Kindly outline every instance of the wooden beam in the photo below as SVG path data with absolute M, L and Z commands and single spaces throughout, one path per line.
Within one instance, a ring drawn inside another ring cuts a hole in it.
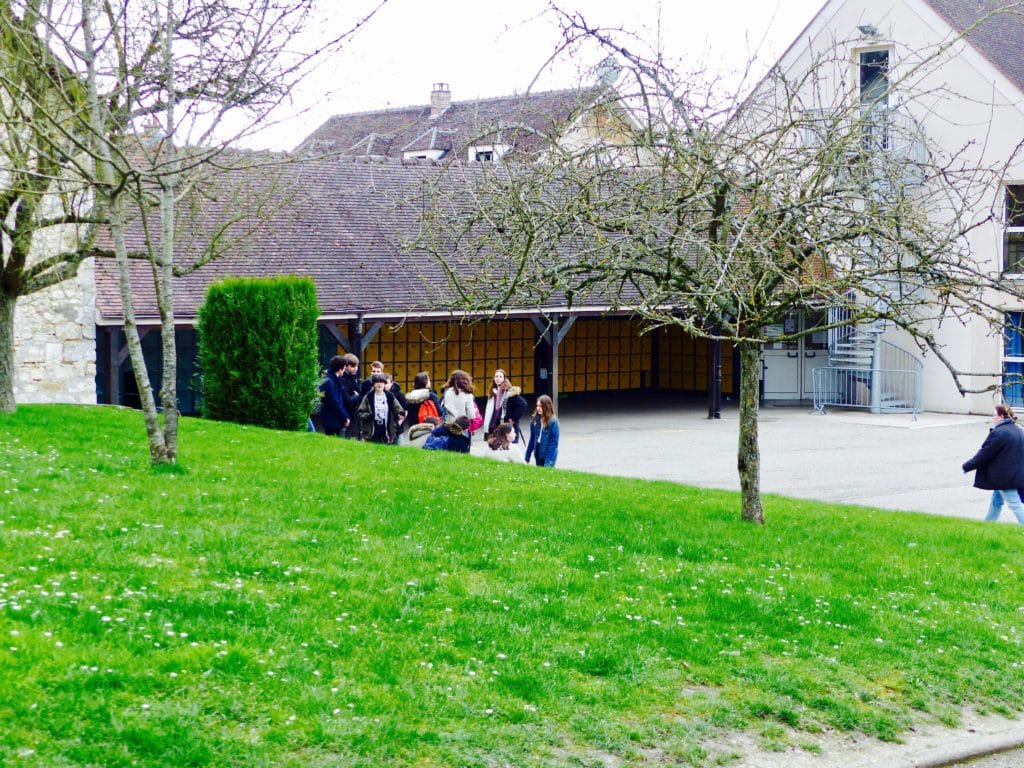
M 352 351 L 348 338 L 335 323 L 327 323 L 324 326 L 330 334 L 347 353 Z

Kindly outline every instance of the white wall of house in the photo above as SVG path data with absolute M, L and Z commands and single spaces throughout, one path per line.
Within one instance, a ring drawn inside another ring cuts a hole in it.
M 930 139 L 949 150 L 964 149 L 964 162 L 995 166 L 1004 164 L 1024 135 L 1024 94 L 971 46 L 958 41 L 942 54 L 941 65 L 918 81 L 915 91 L 922 95 L 911 103 L 890 105 L 910 113 L 922 126 Z M 892 45 L 893 80 L 907 74 L 923 52 L 934 51 L 937 45 L 954 37 L 946 23 L 921 0 L 832 0 L 779 61 L 784 71 L 792 73 L 806 71 L 818 55 L 843 40 L 847 55 L 830 66 L 830 75 L 817 80 L 818 93 L 804 93 L 807 108 L 829 106 L 828 102 L 839 94 L 856 99 L 855 51 L 860 47 Z M 950 317 L 934 328 L 944 353 L 959 370 L 995 374 L 1001 370 L 1002 340 L 985 321 L 975 318 L 961 322 Z M 993 393 L 960 395 L 948 371 L 934 355 L 924 355 L 924 408 L 932 411 L 990 413 L 993 402 Z M 1002 232 L 999 222 L 992 222 L 976 230 L 969 239 L 974 257 L 980 266 L 997 274 L 1002 268 Z M 973 215 L 979 221 L 991 210 L 1001 211 L 1001 189 L 994 187 L 978 198 Z M 999 378 L 993 376 L 965 376 L 964 383 L 973 388 L 998 384 Z M 1005 179 L 1024 179 L 1024 162 L 1006 168 Z M 870 24 L 878 30 L 878 36 L 863 35 L 857 27 Z M 1019 303 L 1006 301 L 999 309 L 1021 310 Z
M 94 265 L 91 259 L 82 264 L 77 277 L 18 300 L 14 319 L 15 397 L 17 403 L 61 403 L 96 404 L 96 325 Z

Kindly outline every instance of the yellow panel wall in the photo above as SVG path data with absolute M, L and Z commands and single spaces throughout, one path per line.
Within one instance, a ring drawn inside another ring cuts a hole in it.
M 370 361 L 381 360 L 405 392 L 411 389 L 416 374 L 421 371 L 428 371 L 436 389 L 440 388 L 452 370 L 459 368 L 465 370 L 473 377 L 477 395 L 484 395 L 495 368 L 503 368 L 511 382 L 529 392 L 533 391 L 536 330 L 529 320 L 494 321 L 466 324 L 411 322 L 393 326 L 384 325 L 365 348 L 360 375 L 366 375 Z
M 659 388 L 700 392 L 708 387 L 707 357 L 709 341 L 691 336 L 675 326 L 641 334 L 642 324 L 628 318 L 581 318 L 574 323 L 560 345 L 559 388 L 562 393 L 635 389 L 653 386 L 653 340 L 658 335 Z M 383 327 L 366 348 L 360 375 L 366 375 L 371 360 L 380 359 L 405 391 L 411 388 L 416 374 L 425 369 L 438 389 L 453 369 L 463 368 L 474 378 L 477 394 L 483 396 L 495 368 L 503 367 L 512 383 L 532 393 L 535 373 L 536 329 L 529 320 L 497 320 L 484 323 L 461 324 L 418 322 Z M 722 344 L 722 386 L 724 392 L 735 392 L 733 346 Z
M 709 384 L 708 359 L 709 340 L 693 337 L 677 327 L 659 328 L 659 385 L 663 388 L 702 392 L 707 390 Z M 722 388 L 724 392 L 734 392 L 733 346 L 729 344 L 722 344 Z
M 561 393 L 601 391 L 624 389 L 640 389 L 642 380 L 649 386 L 651 382 L 651 336 L 641 334 L 641 324 L 628 318 L 580 318 L 573 324 L 559 347 L 559 389 Z

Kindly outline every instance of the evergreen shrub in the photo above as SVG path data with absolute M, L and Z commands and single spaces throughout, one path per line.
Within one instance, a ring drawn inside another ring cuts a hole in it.
M 202 370 L 203 414 L 207 418 L 288 430 L 305 429 L 318 380 L 318 311 L 314 282 L 307 278 L 281 276 L 272 278 L 228 278 L 211 285 L 199 310 L 197 324 L 200 366 Z

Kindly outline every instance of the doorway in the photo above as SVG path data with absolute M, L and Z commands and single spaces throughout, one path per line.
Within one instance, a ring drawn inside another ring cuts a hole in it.
M 795 339 L 771 341 L 764 344 L 762 352 L 762 366 L 763 400 L 770 401 L 804 402 L 813 400 L 813 369 L 828 365 L 828 331 L 822 330 Z M 766 327 L 766 336 L 770 339 L 805 331 L 810 328 L 823 327 L 826 323 L 826 317 L 824 312 L 794 312 L 786 315 L 782 323 Z

